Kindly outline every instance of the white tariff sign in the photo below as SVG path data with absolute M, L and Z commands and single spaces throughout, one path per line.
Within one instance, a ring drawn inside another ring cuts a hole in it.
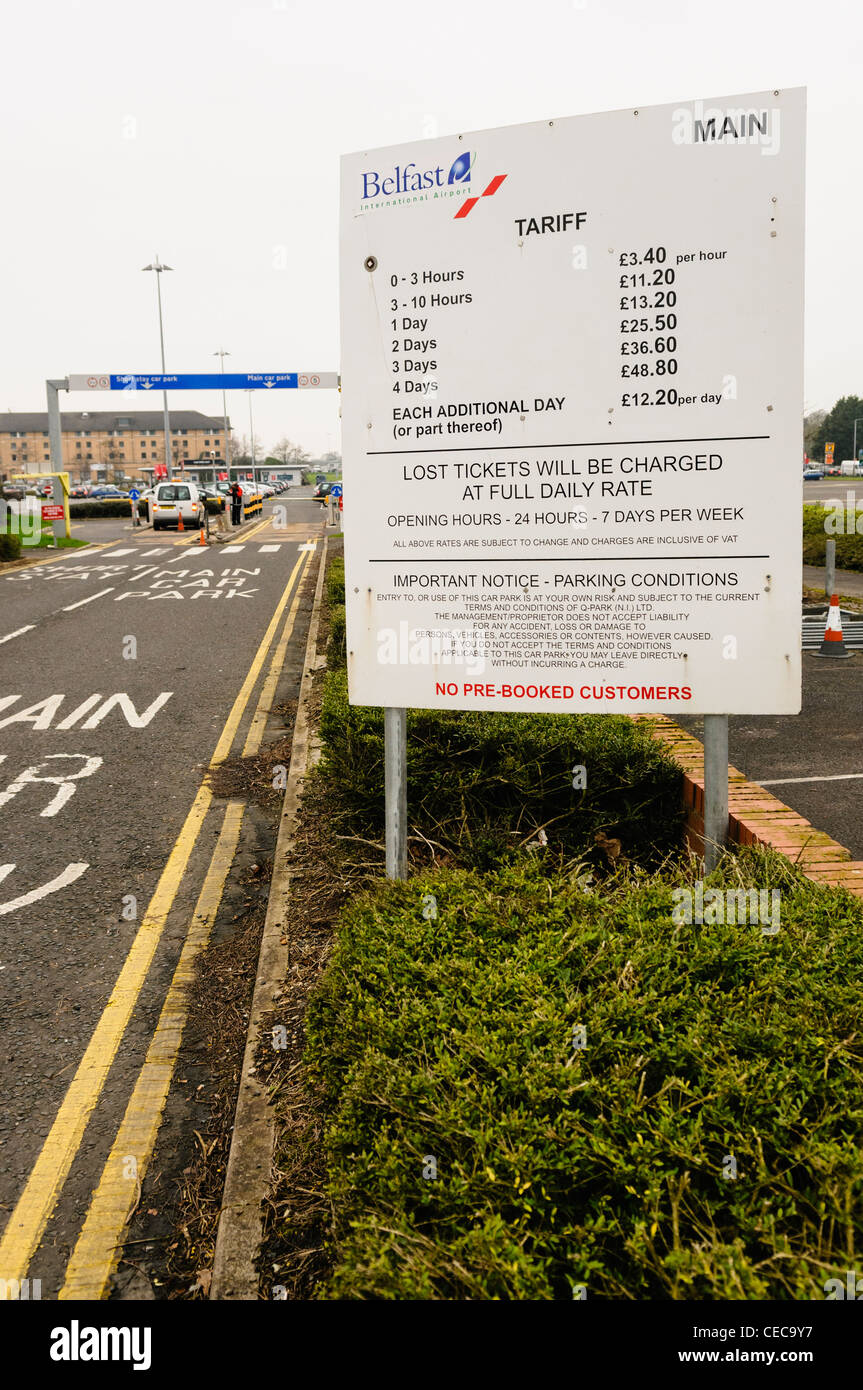
M 341 306 L 348 664 L 351 701 L 380 706 L 558 712 L 794 713 L 800 709 L 801 467 L 805 91 L 797 88 L 541 122 L 347 155 L 342 162 Z

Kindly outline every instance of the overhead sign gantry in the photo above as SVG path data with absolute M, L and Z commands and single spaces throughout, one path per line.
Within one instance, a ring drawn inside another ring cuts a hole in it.
M 157 373 L 115 373 L 105 372 L 72 374 L 60 379 L 51 379 L 46 382 L 51 460 L 55 472 L 62 471 L 62 430 L 58 391 L 96 391 L 209 390 L 338 389 L 340 381 L 338 372 L 292 372 L 163 374 Z M 171 462 L 169 441 L 166 437 L 166 466 L 170 477 Z

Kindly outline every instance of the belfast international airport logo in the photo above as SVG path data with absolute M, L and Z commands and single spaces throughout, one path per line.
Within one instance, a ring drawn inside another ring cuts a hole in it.
M 474 152 L 462 151 L 449 166 L 439 165 L 423 169 L 413 162 L 394 166 L 387 170 L 369 170 L 362 173 L 361 210 L 425 201 L 447 197 L 461 198 L 469 188 L 475 161 Z
M 497 174 L 482 191 L 480 195 L 470 197 L 463 202 L 455 214 L 455 218 L 465 218 L 479 202 L 481 198 L 493 196 L 498 190 L 506 178 L 507 174 Z

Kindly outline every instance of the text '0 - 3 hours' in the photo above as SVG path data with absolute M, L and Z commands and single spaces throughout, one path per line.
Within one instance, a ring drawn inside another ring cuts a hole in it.
M 667 265 L 668 253 L 665 246 L 651 246 L 641 251 L 629 250 L 619 253 L 618 263 L 619 269 L 618 290 L 636 289 L 649 292 L 619 296 L 619 311 L 641 311 L 635 316 L 622 318 L 620 322 L 620 356 L 625 360 L 621 363 L 620 377 L 627 380 L 675 376 L 678 371 L 677 302 L 676 271 Z M 621 398 L 621 406 L 677 404 L 677 391 L 664 385 L 653 391 L 625 393 Z

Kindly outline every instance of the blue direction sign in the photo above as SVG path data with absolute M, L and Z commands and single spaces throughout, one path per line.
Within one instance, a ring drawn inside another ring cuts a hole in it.
M 329 495 L 338 498 L 342 497 L 343 493 L 343 488 L 342 484 L 336 483 L 330 489 Z
M 298 373 L 247 374 L 233 373 L 163 375 L 159 374 L 132 374 L 110 375 L 110 390 L 195 390 L 199 389 L 218 390 L 253 389 L 296 389 L 298 385 Z
M 131 488 L 128 495 L 131 500 L 138 500 L 140 497 L 140 491 L 136 488 Z
M 236 373 L 220 374 L 112 374 L 108 373 L 70 374 L 66 380 L 68 391 L 92 391 L 125 390 L 129 391 L 275 389 L 337 388 L 339 384 L 338 372 Z

